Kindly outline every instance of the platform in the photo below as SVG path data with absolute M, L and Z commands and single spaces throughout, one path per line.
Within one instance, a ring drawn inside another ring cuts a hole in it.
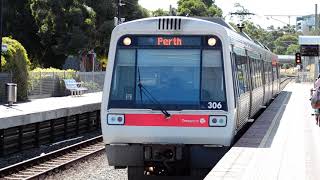
M 289 83 L 286 87 L 250 128 L 218 163 L 205 178 L 206 180 L 233 179 L 254 180 L 261 179 L 266 180 L 285 179 L 283 180 L 319 179 L 320 175 L 319 167 L 320 163 L 320 127 L 316 126 L 315 119 L 311 114 L 314 112 L 309 102 L 311 84 L 303 84 Z
M 70 116 L 78 114 L 100 110 L 102 96 L 102 92 L 95 93 L 88 93 L 83 95 L 79 97 L 73 97 L 69 96 L 63 97 L 54 97 L 42 99 L 34 99 L 29 102 L 21 103 L 14 104 L 13 106 L 9 107 L 5 105 L 0 105 L 0 129 L 4 129 L 12 127 L 24 125 L 48 120 L 53 119 Z

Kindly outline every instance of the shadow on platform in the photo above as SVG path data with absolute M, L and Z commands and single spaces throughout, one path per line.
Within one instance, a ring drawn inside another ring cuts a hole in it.
M 282 91 L 277 97 L 259 117 L 255 121 L 242 137 L 235 143 L 233 147 L 237 147 L 260 148 L 269 148 L 273 141 L 275 134 L 276 134 L 281 120 L 287 105 L 291 97 L 292 92 L 286 91 Z

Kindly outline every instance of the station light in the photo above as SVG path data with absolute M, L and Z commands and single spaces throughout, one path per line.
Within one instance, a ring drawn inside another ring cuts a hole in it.
M 298 65 L 302 64 L 301 55 L 300 53 L 296 53 L 295 56 L 295 64 Z

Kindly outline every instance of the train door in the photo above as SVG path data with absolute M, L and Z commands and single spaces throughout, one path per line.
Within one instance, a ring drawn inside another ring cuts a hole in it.
M 261 69 L 262 82 L 263 90 L 263 105 L 267 104 L 265 103 L 266 101 L 266 96 L 265 98 L 266 94 L 266 85 L 265 70 L 265 62 L 264 64 L 265 60 L 265 55 L 261 55 L 261 59 L 260 63 Z
M 250 87 L 250 81 L 249 77 L 250 77 L 249 67 L 248 60 L 245 49 L 234 47 L 233 50 L 233 55 L 235 62 L 235 80 L 235 84 L 237 84 L 237 95 L 236 99 L 237 105 L 237 122 L 236 120 L 237 130 L 238 130 L 246 123 L 249 118 L 250 108 L 250 92 L 251 94 Z
M 271 65 L 272 81 L 272 97 L 273 97 L 279 92 L 278 89 L 278 81 L 277 70 L 277 66 L 272 64 Z
M 250 108 L 251 106 L 250 113 L 250 118 L 252 118 L 260 109 L 263 104 L 263 98 L 264 90 L 262 82 L 262 65 L 261 54 L 251 51 L 248 56 L 249 58 L 250 71 L 251 89 L 251 97 Z

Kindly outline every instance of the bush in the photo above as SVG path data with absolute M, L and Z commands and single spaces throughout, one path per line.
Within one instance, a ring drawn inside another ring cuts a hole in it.
M 28 72 L 30 68 L 30 61 L 29 61 L 27 53 L 24 47 L 16 40 L 12 39 L 8 37 L 3 37 L 5 38 L 2 38 L 3 43 L 8 45 L 8 50 L 2 54 L 4 61 L 2 61 L 1 65 L 4 72 L 7 72 L 12 73 L 13 77 L 13 82 L 18 84 L 17 85 L 18 90 L 17 93 L 17 97 L 19 101 L 27 100 L 28 76 Z
M 100 87 L 100 85 L 98 83 L 91 81 L 87 82 L 85 82 L 81 85 L 84 87 L 88 88 L 89 92 L 94 92 L 101 91 L 102 87 Z

